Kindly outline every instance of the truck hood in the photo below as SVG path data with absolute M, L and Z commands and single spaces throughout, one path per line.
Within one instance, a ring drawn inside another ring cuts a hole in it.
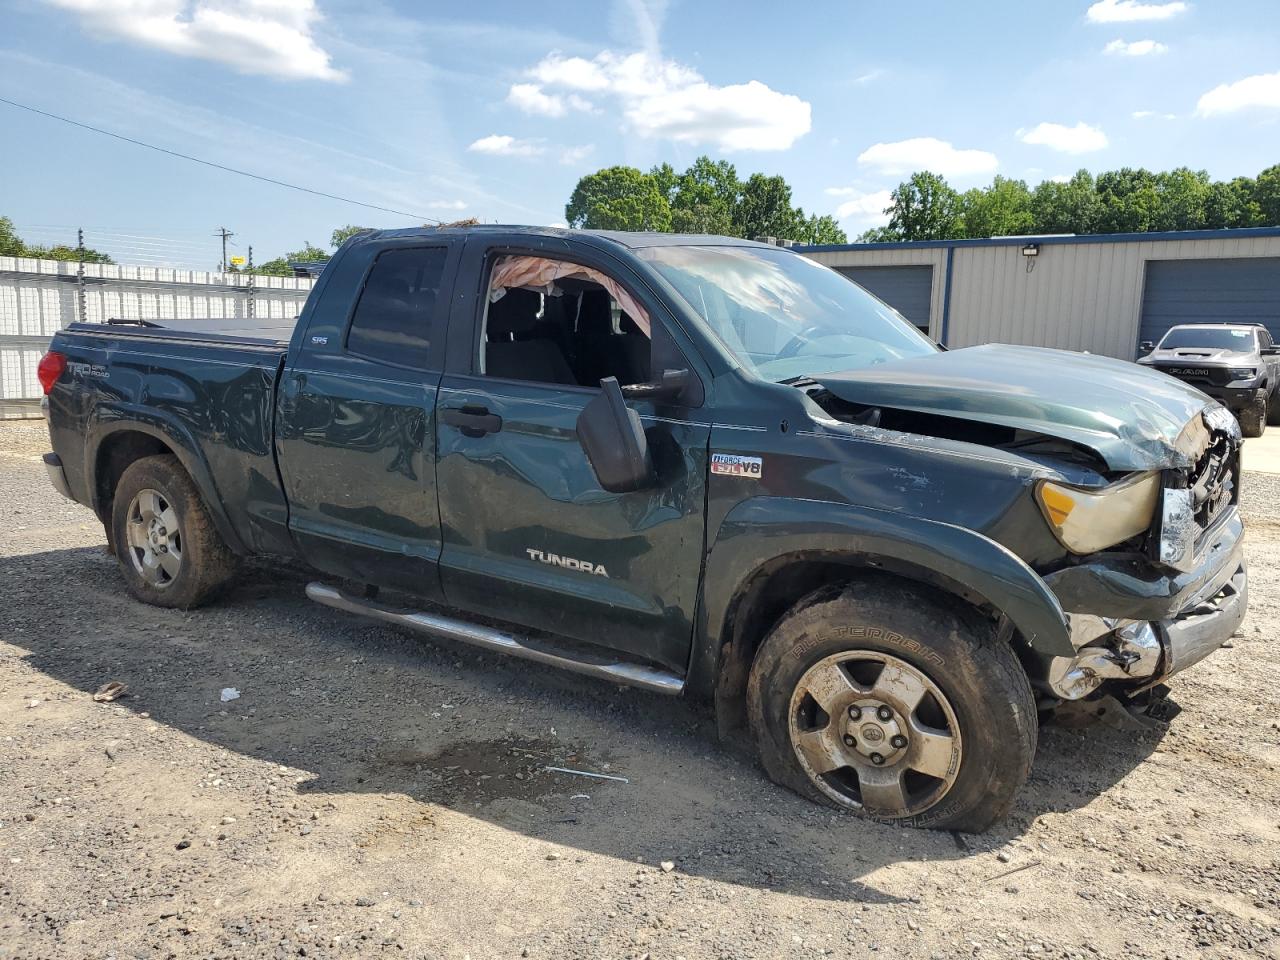
M 1204 417 L 1199 415 L 1214 402 L 1193 387 L 1138 365 L 1106 357 L 1043 348 L 990 344 L 891 362 L 861 370 L 814 376 L 814 380 L 843 401 L 866 406 L 892 408 L 995 424 L 1069 441 L 1094 451 L 1113 472 L 1190 467 L 1209 440 Z
M 1138 361 L 1145 364 L 1168 363 L 1194 365 L 1241 365 L 1250 364 L 1257 366 L 1258 362 L 1253 351 L 1234 351 L 1223 349 L 1197 348 L 1178 348 L 1172 349 L 1155 350 Z

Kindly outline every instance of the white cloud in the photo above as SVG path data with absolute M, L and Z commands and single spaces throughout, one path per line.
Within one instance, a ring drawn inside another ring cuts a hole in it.
M 901 175 L 926 170 L 945 176 L 963 176 L 990 173 L 998 168 L 998 159 L 993 153 L 974 149 L 957 149 L 951 143 L 930 137 L 921 137 L 890 143 L 876 143 L 858 156 L 858 162 L 886 175 Z
M 886 71 L 881 68 L 874 68 L 856 77 L 853 82 L 858 85 L 865 85 L 871 83 L 885 75 Z
M 556 117 L 563 116 L 566 112 L 566 105 L 561 97 L 547 94 L 536 84 L 523 83 L 510 86 L 507 98 L 508 103 L 527 113 Z
M 517 139 L 511 136 L 494 134 L 476 140 L 467 147 L 468 151 L 492 155 L 530 157 L 542 154 L 545 149 L 533 141 Z
M 1089 7 L 1086 13 L 1086 20 L 1095 23 L 1110 23 L 1167 20 L 1189 9 L 1189 4 L 1184 2 L 1164 2 L 1150 3 L 1137 0 L 1099 0 Z
M 460 211 L 466 209 L 468 205 L 465 201 L 459 200 L 436 200 L 428 203 L 427 205 L 430 209 L 443 210 Z
M 573 97 L 584 93 L 616 97 L 628 126 L 642 137 L 689 143 L 711 142 L 724 151 L 786 149 L 811 129 L 811 105 L 793 95 L 781 93 L 758 81 L 721 86 L 709 83 L 696 70 L 652 53 L 642 52 L 624 55 L 605 50 L 591 59 L 550 54 L 529 71 L 540 94 L 547 97 Z M 579 95 L 578 103 L 591 107 Z
M 560 156 L 560 163 L 568 165 L 573 165 L 581 162 L 593 153 L 595 148 L 593 144 L 584 144 L 586 145 L 570 146 L 563 149 Z
M 1072 154 L 1080 154 L 1100 150 L 1108 147 L 1108 140 L 1104 132 L 1099 128 L 1080 122 L 1071 127 L 1055 123 L 1042 122 L 1029 130 L 1020 130 L 1016 133 L 1022 141 L 1029 144 L 1046 146 L 1057 151 Z
M 893 202 L 889 189 L 870 192 L 863 192 L 853 187 L 834 187 L 825 189 L 829 195 L 850 197 L 846 201 L 838 205 L 835 214 L 839 220 L 851 220 L 862 226 L 870 227 L 887 223 L 889 218 L 883 211 Z
M 1049 180 L 1054 183 L 1063 184 L 1069 183 L 1072 179 L 1071 175 L 1062 174 L 1060 175 L 1055 175 L 1050 177 Z
M 1167 120 L 1172 120 L 1177 119 L 1177 115 L 1173 113 L 1160 113 L 1150 110 L 1139 110 L 1131 113 L 1132 119 L 1139 120 L 1157 118 Z
M 527 113 L 552 117 L 562 117 L 571 109 L 590 113 L 594 108 L 591 103 L 574 92 L 566 96 L 546 93 L 540 85 L 531 83 L 521 83 L 510 86 L 507 98 L 508 103 Z
M 1196 112 L 1199 116 L 1210 116 L 1235 112 L 1251 108 L 1280 108 L 1280 72 L 1256 75 L 1234 82 L 1220 85 L 1202 95 L 1199 99 Z
M 1104 48 L 1103 52 L 1107 54 L 1134 57 L 1138 57 L 1166 53 L 1168 48 L 1165 44 L 1152 40 L 1142 40 L 1127 42 L 1119 38 L 1108 43 Z
M 348 74 L 331 66 L 330 55 L 317 44 L 311 29 L 321 18 L 313 0 L 46 0 L 52 4 L 80 14 L 84 27 L 93 34 L 123 39 L 172 53 L 226 64 L 243 73 L 294 79 L 346 80 Z

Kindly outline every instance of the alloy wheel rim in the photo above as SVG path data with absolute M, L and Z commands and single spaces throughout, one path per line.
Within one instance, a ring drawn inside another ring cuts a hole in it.
M 148 488 L 138 492 L 131 501 L 127 514 L 126 535 L 130 558 L 136 572 L 150 585 L 163 590 L 172 584 L 179 574 L 182 566 L 183 537 L 176 513 L 171 502 L 159 491 Z
M 918 668 L 887 653 L 848 650 L 825 658 L 808 669 L 793 690 L 788 717 L 790 740 L 799 762 L 816 787 L 840 805 L 864 811 L 872 817 L 896 818 L 917 816 L 941 802 L 954 784 L 962 758 L 961 730 L 954 711 L 940 687 Z

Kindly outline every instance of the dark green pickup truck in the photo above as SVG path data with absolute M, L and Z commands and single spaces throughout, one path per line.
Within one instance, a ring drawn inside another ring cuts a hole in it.
M 712 702 L 723 737 L 752 742 L 770 776 L 802 794 L 873 818 L 978 831 L 1006 813 L 1033 763 L 1040 714 L 1082 703 L 1143 708 L 1167 677 L 1213 652 L 1239 627 L 1245 612 L 1238 425 L 1228 411 L 1191 387 L 1128 363 L 1065 352 L 993 345 L 946 352 L 843 276 L 784 249 L 726 238 L 487 227 L 369 232 L 346 242 L 321 275 L 288 343 L 141 325 L 75 325 L 57 334 L 41 365 L 53 451 L 45 458 L 53 483 L 101 517 L 130 593 L 148 603 L 189 608 L 212 598 L 249 554 L 299 558 L 326 577 L 306 589 L 321 604 L 598 677 Z

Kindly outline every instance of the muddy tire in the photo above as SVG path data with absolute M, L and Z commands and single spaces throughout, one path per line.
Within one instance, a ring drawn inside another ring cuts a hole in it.
M 1268 419 L 1268 402 L 1266 392 L 1259 389 L 1254 400 L 1238 412 L 1238 417 L 1243 437 L 1248 438 L 1257 438 L 1263 435 Z
M 1270 426 L 1280 425 L 1280 386 L 1271 392 L 1266 408 L 1266 424 Z
M 112 539 L 129 594 L 139 600 L 156 606 L 184 608 L 196 607 L 212 599 L 234 576 L 238 562 L 215 528 L 202 499 L 186 471 L 174 456 L 160 455 L 140 459 L 126 468 L 116 488 L 112 510 Z
M 759 757 L 770 778 L 804 796 L 869 818 L 912 826 L 980 832 L 1005 815 L 1030 772 L 1038 737 L 1037 712 L 1028 679 L 1010 647 L 996 638 L 990 624 L 960 604 L 892 581 L 877 580 L 821 589 L 794 606 L 767 637 L 754 659 L 748 686 L 748 714 Z

